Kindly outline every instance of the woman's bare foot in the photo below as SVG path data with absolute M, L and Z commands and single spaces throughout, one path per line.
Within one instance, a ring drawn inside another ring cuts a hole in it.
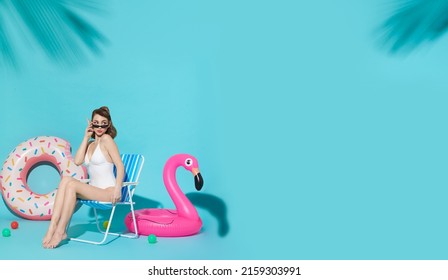
M 50 224 L 47 232 L 43 239 L 42 244 L 45 248 L 51 240 L 56 229 L 56 226 L 51 224 Z
M 59 232 L 54 232 L 54 233 L 50 241 L 45 247 L 45 248 L 52 249 L 56 248 L 61 242 L 63 240 L 67 238 L 67 234 L 64 232 L 63 234 L 57 233 Z

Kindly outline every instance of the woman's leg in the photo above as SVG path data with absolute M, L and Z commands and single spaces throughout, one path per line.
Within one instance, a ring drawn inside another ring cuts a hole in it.
M 48 228 L 46 235 L 44 236 L 42 244 L 45 246 L 49 243 L 51 239 L 59 221 L 61 214 L 62 207 L 65 195 L 65 192 L 67 184 L 72 179 L 71 177 L 63 176 L 58 187 L 52 212 L 53 211 L 49 227 Z
M 76 200 L 79 196 L 79 198 L 91 200 L 110 201 L 113 193 L 114 188 L 102 189 L 85 184 L 80 182 L 76 180 L 70 180 L 66 187 L 63 205 L 60 218 L 55 231 L 54 232 L 50 242 L 45 246 L 48 248 L 54 248 L 58 246 L 61 241 L 67 237 L 66 231 L 68 223 L 72 216 L 76 204 Z

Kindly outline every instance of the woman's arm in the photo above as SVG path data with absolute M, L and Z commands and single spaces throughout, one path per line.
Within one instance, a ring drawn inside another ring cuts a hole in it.
M 102 139 L 103 147 L 105 147 L 114 164 L 116 168 L 116 184 L 113 197 L 112 198 L 112 202 L 114 203 L 120 200 L 121 198 L 121 190 L 124 177 L 124 166 L 117 146 L 113 138 L 106 134 L 102 136 Z
M 91 123 L 87 118 L 88 126 L 86 129 L 84 137 L 81 144 L 76 153 L 74 161 L 76 165 L 80 165 L 83 164 L 88 145 L 89 145 L 89 139 L 90 139 L 93 132 L 93 130 L 91 126 Z

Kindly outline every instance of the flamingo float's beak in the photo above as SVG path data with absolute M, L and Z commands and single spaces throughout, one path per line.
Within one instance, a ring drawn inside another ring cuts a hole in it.
M 202 189 L 203 185 L 203 179 L 200 173 L 198 168 L 193 168 L 192 170 L 193 176 L 194 174 L 195 186 L 198 191 Z

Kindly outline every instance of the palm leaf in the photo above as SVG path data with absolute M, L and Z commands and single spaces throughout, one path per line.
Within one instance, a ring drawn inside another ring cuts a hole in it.
M 399 51 L 411 51 L 424 44 L 438 39 L 448 31 L 448 0 L 402 0 L 397 3 L 394 13 L 384 22 L 382 27 L 383 35 L 383 42 L 393 54 Z
M 52 59 L 56 61 L 70 64 L 78 62 L 84 58 L 86 49 L 97 54 L 100 49 L 100 45 L 106 41 L 103 35 L 77 13 L 73 3 L 79 3 L 78 7 L 94 7 L 87 3 L 94 3 L 94 1 L 83 0 L 74 1 L 52 0 L 2 0 L 9 5 L 9 9 L 15 14 L 17 19 L 23 24 L 44 52 Z M 7 39 L 5 30 L 1 31 L 1 27 L 2 23 L 0 21 L 0 37 L 3 33 L 4 43 L 5 46 L 11 46 Z M 14 58 L 14 52 L 7 52 L 6 47 L 2 51 L 4 57 Z
M 6 64 L 13 66 L 16 64 L 14 52 L 10 43 L 10 41 L 8 37 L 8 33 L 6 32 L 4 20 L 1 16 L 0 18 L 0 63 L 2 60 Z M 0 0 L 0 15 L 3 8 L 4 9 L 6 7 L 2 6 L 3 2 Z

